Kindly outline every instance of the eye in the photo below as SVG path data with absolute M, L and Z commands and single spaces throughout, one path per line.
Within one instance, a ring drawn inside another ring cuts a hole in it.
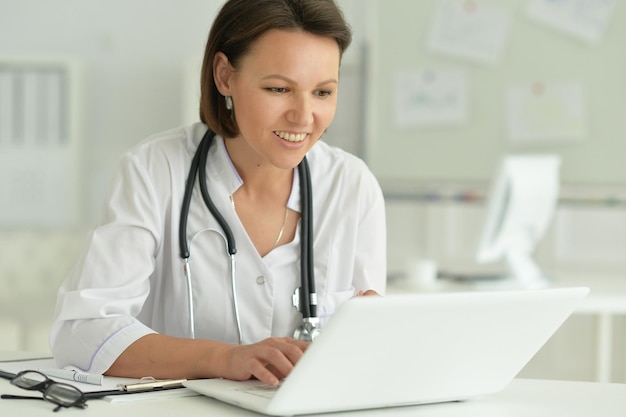
M 264 89 L 267 91 L 275 94 L 279 94 L 284 93 L 288 91 L 288 89 L 283 87 L 268 87 Z
M 329 90 L 317 90 L 314 94 L 321 98 L 325 98 L 331 96 L 333 93 L 333 91 Z

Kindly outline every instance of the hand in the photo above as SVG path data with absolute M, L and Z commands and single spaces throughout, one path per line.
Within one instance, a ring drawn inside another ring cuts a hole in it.
M 375 291 L 370 289 L 370 290 L 363 291 L 363 290 L 358 291 L 357 296 L 380 296 L 380 294 Z
M 249 345 L 234 346 L 229 352 L 226 359 L 226 368 L 224 378 L 238 380 L 246 380 L 254 377 L 270 385 L 277 385 L 281 379 L 289 374 L 308 346 L 308 343 L 288 338 L 269 338 L 257 343 Z

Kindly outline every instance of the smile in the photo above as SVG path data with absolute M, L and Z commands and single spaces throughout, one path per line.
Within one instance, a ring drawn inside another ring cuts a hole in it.
M 304 133 L 296 134 L 280 131 L 274 131 L 274 133 L 282 139 L 286 140 L 290 142 L 300 142 L 304 140 L 308 134 Z

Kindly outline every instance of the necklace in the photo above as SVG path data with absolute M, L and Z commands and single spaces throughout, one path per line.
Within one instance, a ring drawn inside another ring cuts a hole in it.
M 286 205 L 285 210 L 285 212 L 283 221 L 281 226 L 276 240 L 273 245 L 272 249 L 273 249 L 277 247 L 283 235 L 287 219 L 288 213 L 288 208 Z
M 287 206 L 285 208 L 285 212 L 282 224 L 279 230 L 278 235 L 272 247 L 272 250 L 276 248 L 280 242 L 283 236 L 285 228 L 289 210 Z M 229 196 L 234 211 L 236 211 L 235 203 L 234 201 L 233 194 Z

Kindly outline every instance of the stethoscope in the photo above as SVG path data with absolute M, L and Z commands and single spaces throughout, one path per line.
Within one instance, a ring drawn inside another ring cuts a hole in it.
M 195 327 L 193 297 L 193 289 L 189 259 L 190 255 L 189 246 L 187 240 L 187 223 L 191 199 L 196 177 L 199 177 L 199 183 L 202 197 L 207 207 L 222 229 L 226 248 L 230 261 L 230 277 L 233 300 L 233 310 L 238 332 L 239 344 L 243 341 L 236 288 L 236 267 L 235 256 L 237 251 L 234 237 L 231 229 L 214 204 L 209 194 L 206 181 L 206 163 L 209 149 L 216 134 L 209 129 L 203 137 L 193 157 L 186 184 L 181 212 L 179 230 L 179 241 L 184 273 L 187 285 L 190 333 L 191 338 L 195 338 Z M 308 163 L 305 156 L 298 166 L 301 204 L 301 254 L 300 258 L 301 274 L 301 286 L 295 290 L 292 296 L 292 304 L 302 315 L 302 322 L 294 332 L 294 338 L 299 340 L 312 341 L 317 337 L 320 331 L 316 308 L 317 304 L 317 295 L 315 291 L 312 224 L 312 188 Z

